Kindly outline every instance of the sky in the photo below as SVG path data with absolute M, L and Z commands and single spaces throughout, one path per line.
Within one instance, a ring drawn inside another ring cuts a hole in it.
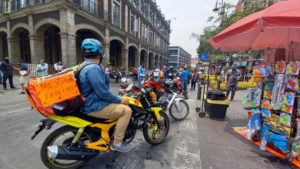
M 194 33 L 201 34 L 206 26 L 209 26 L 213 23 L 207 23 L 207 18 L 214 15 L 213 9 L 214 9 L 216 4 L 216 0 L 156 0 L 156 1 L 162 12 L 167 20 L 171 20 L 171 29 L 170 42 L 170 46 L 180 46 L 184 49 L 194 57 L 197 57 L 197 52 L 198 42 L 192 38 L 191 39 L 191 35 L 194 31 Z M 238 0 L 224 0 L 224 2 L 233 4 L 237 4 Z M 218 1 L 221 2 L 221 0 Z

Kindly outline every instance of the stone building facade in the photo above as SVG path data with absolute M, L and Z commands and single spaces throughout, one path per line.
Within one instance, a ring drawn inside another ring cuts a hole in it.
M 166 20 L 154 1 L 150 0 L 14 0 L 8 1 L 4 0 L 0 0 L 0 40 L 0 60 L 7 55 L 14 64 L 21 58 L 27 63 L 38 64 L 40 59 L 44 59 L 47 63 L 52 64 L 61 60 L 66 67 L 78 64 L 83 58 L 80 50 L 80 46 L 83 39 L 88 38 L 95 38 L 101 41 L 106 55 L 104 63 L 110 62 L 113 67 L 125 71 L 130 70 L 130 68 L 143 62 L 151 69 L 156 66 L 160 66 L 167 63 L 167 59 L 170 33 L 170 23 Z

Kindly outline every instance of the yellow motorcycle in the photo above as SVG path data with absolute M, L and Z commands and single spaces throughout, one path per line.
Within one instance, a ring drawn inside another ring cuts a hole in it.
M 41 148 L 40 154 L 42 161 L 48 168 L 55 169 L 75 169 L 83 166 L 100 152 L 110 152 L 110 147 L 117 120 L 113 119 L 108 120 L 95 118 L 83 115 L 78 113 L 73 115 L 63 116 L 53 115 L 41 121 L 42 123 L 32 138 L 32 139 L 44 129 L 51 129 L 51 126 L 56 122 L 60 122 L 66 125 L 57 129 L 50 134 L 44 141 Z M 149 102 L 145 96 L 147 93 L 145 91 L 138 94 L 140 101 L 136 99 L 127 97 L 125 98 L 129 98 L 129 106 L 133 111 L 131 119 L 125 133 L 124 143 L 129 143 L 134 139 L 137 129 L 141 127 L 143 132 L 143 136 L 148 143 L 155 145 L 162 143 L 167 136 L 169 130 L 170 124 L 168 117 L 165 113 L 162 108 L 156 107 L 150 107 Z

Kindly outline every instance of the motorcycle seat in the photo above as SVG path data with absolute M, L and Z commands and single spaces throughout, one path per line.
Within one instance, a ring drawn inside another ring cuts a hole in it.
M 109 119 L 102 119 L 90 116 L 80 113 L 75 113 L 77 114 L 73 114 L 70 116 L 74 116 L 90 122 L 95 123 L 101 123 L 108 124 L 112 122 L 105 122 Z

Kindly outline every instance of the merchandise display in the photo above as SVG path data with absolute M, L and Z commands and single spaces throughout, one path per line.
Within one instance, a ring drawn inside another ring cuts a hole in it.
M 299 87 L 299 73 L 300 65 L 298 61 L 286 63 L 285 61 L 278 61 L 273 68 L 271 65 L 254 67 L 253 76 L 259 79 L 257 83 L 257 87 L 250 90 L 247 96 L 248 102 L 252 101 L 257 108 L 252 110 L 252 117 L 247 125 L 248 131 L 248 138 L 253 140 L 254 138 L 261 141 L 260 148 L 262 150 L 266 150 L 266 145 L 271 146 L 280 151 L 288 156 L 291 154 L 296 159 L 300 160 L 300 105 L 300 99 L 298 99 Z M 259 136 L 254 136 L 255 134 Z

